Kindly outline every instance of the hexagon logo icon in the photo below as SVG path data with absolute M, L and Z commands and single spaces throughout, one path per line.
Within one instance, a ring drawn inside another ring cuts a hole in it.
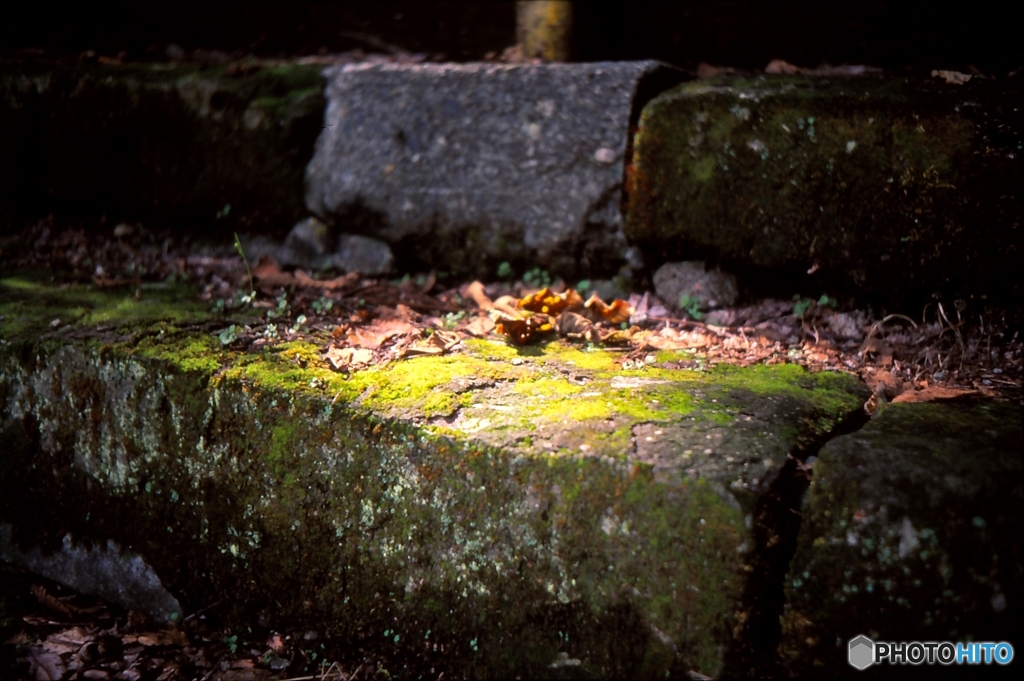
M 874 642 L 865 636 L 860 635 L 849 641 L 848 650 L 848 660 L 850 665 L 859 670 L 863 670 L 873 664 L 873 658 Z

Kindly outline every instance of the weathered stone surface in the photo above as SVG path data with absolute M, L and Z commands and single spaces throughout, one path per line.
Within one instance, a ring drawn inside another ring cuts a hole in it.
M 1024 492 L 1020 406 L 1006 403 L 989 402 L 975 405 L 931 404 L 894 404 L 858 432 L 833 439 L 820 452 L 803 512 L 804 518 L 786 586 L 787 598 L 782 649 L 785 667 L 791 675 L 829 676 L 860 674 L 846 662 L 846 642 L 861 634 L 877 641 L 1008 641 L 1021 650 L 1024 562 L 1022 552 Z
M 283 65 L 230 76 L 223 67 L 200 69 L 194 66 L 138 65 L 47 65 L 0 64 L 0 216 L 4 225 L 18 225 L 16 217 L 32 217 L 52 211 L 69 218 L 95 220 L 101 216 L 166 226 L 190 225 L 197 232 L 211 227 L 283 230 L 307 213 L 302 202 L 304 169 L 321 128 L 324 100 L 319 66 Z
M 334 245 L 330 228 L 316 217 L 309 217 L 295 224 L 285 239 L 284 248 L 291 256 L 286 260 L 281 260 L 281 264 L 291 264 L 300 265 L 308 269 L 316 268 L 321 263 L 330 262 L 329 250 Z
M 708 259 L 728 262 L 739 273 L 752 266 L 803 272 L 817 265 L 815 280 L 882 297 L 890 302 L 930 300 L 932 294 L 982 297 L 1019 309 L 1022 214 L 1020 199 L 1024 104 L 1019 77 L 952 85 L 935 78 L 925 82 L 904 78 L 761 76 L 756 78 L 686 83 L 653 99 L 642 112 L 629 175 L 627 236 L 667 259 Z
M 464 272 L 491 272 L 500 261 L 540 264 L 567 276 L 590 269 L 594 275 L 614 274 L 625 258 L 620 205 L 627 132 L 637 93 L 645 80 L 683 79 L 655 62 L 615 63 L 528 65 L 463 64 L 353 65 L 326 69 L 328 108 L 316 152 L 307 170 L 307 204 L 311 211 L 349 230 L 384 239 L 394 247 L 400 262 L 440 262 Z
M 708 271 L 701 260 L 677 263 L 665 263 L 654 273 L 653 282 L 657 295 L 668 304 L 678 307 L 683 296 L 695 302 L 704 310 L 734 305 L 738 297 L 738 290 L 735 277 L 728 273 L 724 273 L 717 269 Z
M 296 341 L 264 352 L 222 346 L 210 313 L 176 304 L 172 288 L 138 301 L 124 293 L 49 286 L 27 277 L 7 277 L 0 284 L 5 343 L 0 350 L 4 493 L 0 502 L 0 521 L 13 524 L 12 543 L 24 551 L 57 549 L 65 536 L 129 546 L 151 565 L 187 611 L 227 593 L 236 618 L 263 611 L 272 622 L 306 622 L 346 642 L 365 640 L 411 665 L 438 666 L 458 675 L 546 675 L 559 660 L 577 660 L 588 675 L 651 677 L 719 669 L 732 637 L 753 544 L 749 517 L 792 453 L 811 449 L 862 404 L 867 392 L 851 377 L 781 366 L 699 371 L 658 368 L 622 371 L 611 354 L 559 345 L 514 348 L 501 343 L 474 340 L 454 356 L 413 358 L 345 376 L 327 370 L 316 346 Z M 48 325 L 53 316 L 66 320 L 56 331 Z M 444 647 L 436 654 L 423 641 Z
M 333 257 L 333 262 L 336 267 L 348 272 L 357 272 L 370 276 L 386 274 L 391 271 L 394 261 L 393 253 L 387 244 L 379 240 L 359 235 L 344 234 L 339 237 L 337 250 Z

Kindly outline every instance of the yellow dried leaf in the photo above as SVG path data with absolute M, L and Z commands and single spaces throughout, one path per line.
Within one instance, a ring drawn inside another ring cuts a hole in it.
M 551 332 L 553 328 L 550 316 L 543 314 L 535 314 L 527 317 L 515 319 L 500 314 L 496 320 L 496 330 L 500 333 L 509 337 L 517 344 L 522 345 L 528 343 L 539 335 Z

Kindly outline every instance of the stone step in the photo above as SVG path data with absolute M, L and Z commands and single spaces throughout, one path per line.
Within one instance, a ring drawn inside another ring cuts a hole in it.
M 476 676 L 514 672 L 536 678 L 565 662 L 596 676 L 661 676 L 695 670 L 717 674 L 731 645 L 757 550 L 759 515 L 772 512 L 776 491 L 795 471 L 790 455 L 812 450 L 861 411 L 868 391 L 848 374 L 810 373 L 795 365 L 678 369 L 679 352 L 659 353 L 646 368 L 623 370 L 612 352 L 555 343 L 517 348 L 487 340 L 469 341 L 457 354 L 411 358 L 343 375 L 329 370 L 316 345 L 297 341 L 266 349 L 225 345 L 216 332 L 227 322 L 193 303 L 194 291 L 176 287 L 152 290 L 139 301 L 122 293 L 50 285 L 41 278 L 14 276 L 0 282 L 5 341 L 0 352 L 4 489 L 0 512 L 3 557 L 65 582 L 97 591 L 129 607 L 149 606 L 164 620 L 227 597 L 226 616 L 240 622 L 305 623 L 343 640 L 366 640 L 408 660 L 423 660 L 425 645 L 443 645 L 443 668 Z M 139 583 L 124 584 L 124 569 L 116 556 L 138 565 Z

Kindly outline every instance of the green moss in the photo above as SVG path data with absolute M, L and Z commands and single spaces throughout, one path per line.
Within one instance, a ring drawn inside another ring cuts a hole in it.
M 208 310 L 195 300 L 195 291 L 191 286 L 163 284 L 140 287 L 140 298 L 124 289 L 100 289 L 90 285 L 63 285 L 53 282 L 50 274 L 43 272 L 22 273 L 17 276 L 0 279 L 0 313 L 6 340 L 28 340 L 69 326 L 86 327 L 105 326 L 128 332 L 138 332 L 157 324 L 172 325 L 200 321 L 211 316 Z
M 541 378 L 534 380 L 517 382 L 513 388 L 514 392 L 530 396 L 561 397 L 578 394 L 584 391 L 580 385 L 573 384 L 564 378 Z
M 554 341 L 541 345 L 543 357 L 548 360 L 556 360 L 563 364 L 577 367 L 581 369 L 598 370 L 611 370 L 615 365 L 615 355 L 602 349 L 588 350 L 581 349 L 578 345 Z
M 211 336 L 187 336 L 179 347 L 172 342 L 148 343 L 139 350 L 142 355 L 154 357 L 167 361 L 186 372 L 196 372 L 211 375 L 221 367 L 223 361 L 217 339 Z

